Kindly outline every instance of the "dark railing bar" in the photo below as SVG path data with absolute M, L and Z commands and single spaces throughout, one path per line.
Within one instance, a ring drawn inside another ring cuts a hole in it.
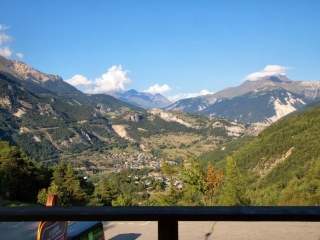
M 161 221 L 237 221 L 290 221 L 313 222 L 320 222 L 320 207 L 0 207 L 0 221 Z

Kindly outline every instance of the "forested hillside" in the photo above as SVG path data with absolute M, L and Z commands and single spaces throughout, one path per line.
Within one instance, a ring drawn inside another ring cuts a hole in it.
M 288 119 L 283 119 L 272 125 L 263 131 L 250 143 L 233 154 L 234 158 L 242 172 L 250 189 L 251 198 L 254 205 L 320 205 L 320 109 L 315 109 L 309 111 L 302 115 L 295 115 Z

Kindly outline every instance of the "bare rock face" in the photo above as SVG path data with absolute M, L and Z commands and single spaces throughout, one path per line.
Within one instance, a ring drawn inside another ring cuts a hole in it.
M 135 122 L 140 122 L 142 120 L 143 116 L 141 114 L 137 113 L 130 113 L 126 115 L 122 118 L 125 120 Z
M 30 79 L 32 81 L 36 83 L 40 83 L 45 82 L 49 80 L 53 81 L 62 81 L 61 77 L 60 77 L 56 75 L 45 74 L 31 67 L 24 63 L 14 60 L 11 62 L 14 63 L 10 66 L 12 70 L 16 72 L 19 76 L 26 80 L 26 79 Z
M 164 110 L 162 110 L 154 108 L 150 110 L 149 109 L 148 113 L 159 116 L 159 117 L 168 122 L 176 122 L 185 125 L 187 127 L 193 128 L 192 124 L 189 123 L 177 117 L 171 113 Z

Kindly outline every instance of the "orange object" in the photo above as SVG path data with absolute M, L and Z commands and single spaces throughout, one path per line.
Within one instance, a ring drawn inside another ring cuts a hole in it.
M 54 221 L 56 222 L 48 221 L 41 221 L 38 227 L 37 240 L 67 240 L 67 230 L 68 226 L 67 222 L 62 222 Z M 48 196 L 46 204 L 46 207 L 56 207 L 60 205 L 58 194 L 54 193 L 52 193 L 48 195 Z

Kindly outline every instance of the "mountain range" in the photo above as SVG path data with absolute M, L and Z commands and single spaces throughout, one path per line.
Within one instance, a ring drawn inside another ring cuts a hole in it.
M 162 95 L 158 93 L 159 94 L 152 94 L 143 92 L 139 92 L 133 89 L 130 90 L 122 92 L 111 92 L 105 93 L 112 96 L 113 96 L 122 101 L 125 102 L 138 106 L 145 109 L 158 108 L 163 108 L 168 106 L 172 104 L 172 102 L 168 99 Z
M 304 106 L 309 103 L 320 99 L 320 81 L 293 81 L 282 75 L 264 77 L 257 81 L 246 81 L 237 87 L 231 87 L 213 94 L 193 98 L 183 99 L 165 108 L 168 111 L 176 110 L 185 111 L 191 113 L 198 113 L 214 117 L 220 117 L 229 119 L 233 121 L 248 123 L 260 122 L 265 123 L 272 123 L 286 115 Z
M 7 141 L 24 149 L 29 156 L 46 165 L 53 165 L 63 160 L 71 162 L 79 169 L 89 170 L 93 173 L 112 169 L 118 158 L 125 156 L 125 162 L 135 153 L 139 161 L 144 152 L 148 152 L 147 158 L 172 160 L 176 163 L 183 163 L 187 154 L 196 155 L 205 167 L 210 161 L 216 169 L 223 168 L 226 163 L 225 156 L 233 156 L 244 178 L 253 205 L 319 205 L 320 187 L 320 146 L 319 141 L 320 117 L 319 82 L 311 81 L 306 82 L 292 81 L 284 76 L 273 76 L 253 82 L 245 82 L 238 87 L 226 89 L 212 95 L 182 100 L 176 103 L 182 105 L 189 101 L 189 105 L 184 110 L 196 107 L 201 114 L 190 113 L 171 109 L 171 111 L 154 108 L 147 110 L 104 94 L 85 94 L 62 80 L 59 76 L 45 74 L 25 64 L 0 57 L 0 141 Z M 130 90 L 129 94 L 137 95 L 140 93 Z M 225 116 L 236 121 L 228 120 L 220 117 Z M 203 104 L 203 109 L 199 110 L 199 104 Z
M 230 141 L 248 135 L 256 135 L 264 126 L 237 123 L 223 119 L 212 119 L 206 116 L 176 111 L 169 112 L 164 110 L 156 109 L 147 110 L 119 100 L 111 96 L 103 94 L 85 94 L 65 82 L 58 76 L 43 73 L 23 63 L 0 57 L 0 140 L 8 141 L 12 144 L 20 146 L 32 157 L 47 164 L 54 164 L 62 159 L 75 162 L 78 166 L 85 166 L 97 169 L 102 163 L 100 154 L 112 151 L 145 151 L 174 160 L 183 160 L 187 152 L 198 155 L 213 148 L 218 144 Z

